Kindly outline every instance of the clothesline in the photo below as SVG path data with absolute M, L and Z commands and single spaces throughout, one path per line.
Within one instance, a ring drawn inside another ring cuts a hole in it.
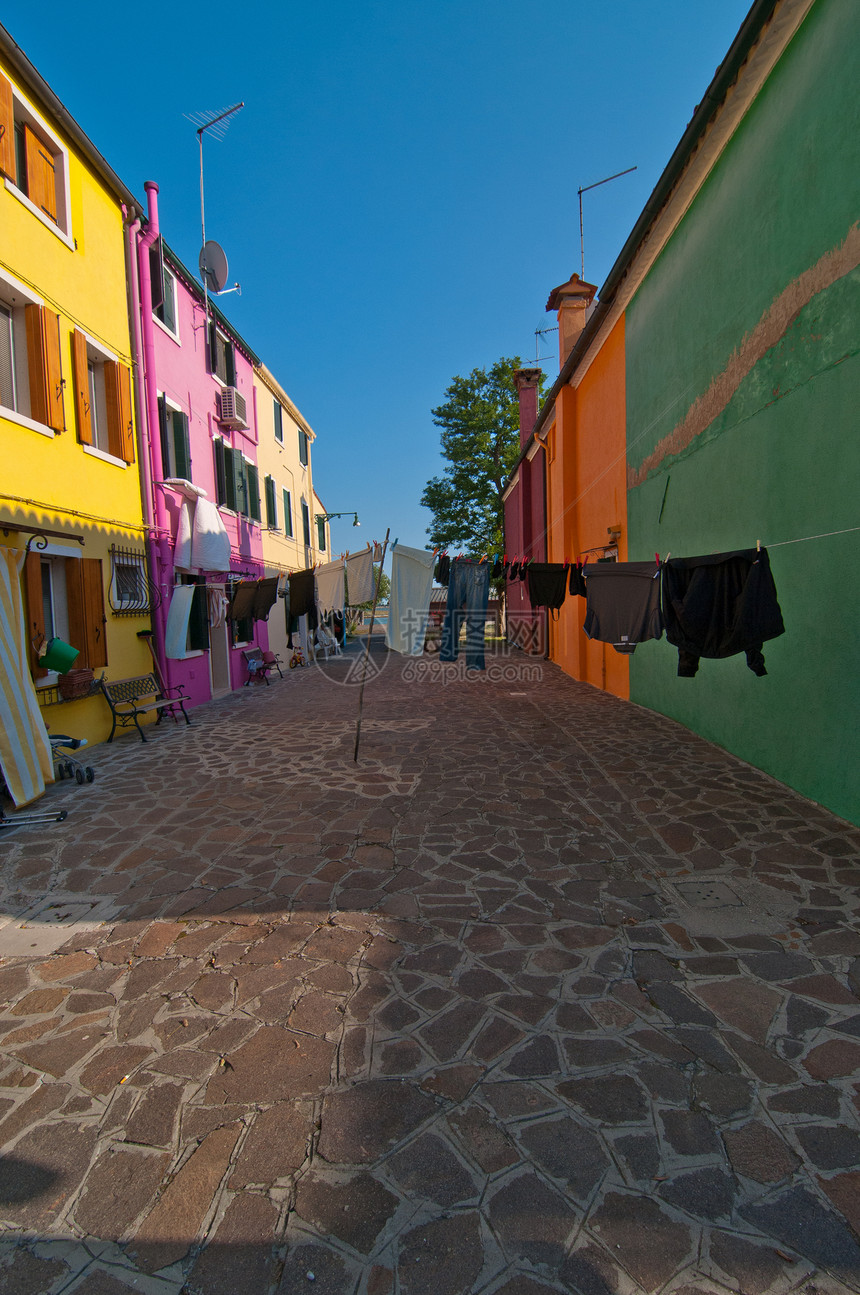
M 795 539 L 770 543 L 765 547 L 772 548 L 777 547 L 824 538 L 856 532 L 860 531 L 860 527 L 853 527 L 806 537 L 800 537 Z

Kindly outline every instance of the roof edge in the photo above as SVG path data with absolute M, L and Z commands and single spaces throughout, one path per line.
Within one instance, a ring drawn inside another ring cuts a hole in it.
M 60 125 L 73 143 L 85 157 L 103 182 L 120 201 L 140 214 L 146 207 L 131 191 L 114 171 L 71 114 L 14 40 L 6 28 L 0 23 L 0 50 L 25 87 Z

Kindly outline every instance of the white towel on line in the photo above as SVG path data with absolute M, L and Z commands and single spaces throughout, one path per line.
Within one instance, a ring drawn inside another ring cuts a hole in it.
M 433 551 L 413 549 L 397 543 L 392 552 L 391 589 L 389 601 L 386 641 L 389 648 L 406 655 L 422 655 L 428 620 L 435 556 Z
M 352 606 L 372 601 L 374 594 L 373 563 L 373 555 L 372 550 L 369 545 L 366 550 L 348 556 L 346 560 L 347 593 Z

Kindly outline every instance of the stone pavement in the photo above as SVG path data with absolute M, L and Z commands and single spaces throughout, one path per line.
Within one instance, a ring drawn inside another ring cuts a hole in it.
M 374 647 L 358 765 L 352 759 L 356 694 L 351 657 L 232 695 L 193 713 L 193 727 L 162 725 L 144 746 L 133 733 L 91 752 L 94 785 L 56 784 L 46 802 L 69 808 L 65 823 L 0 832 L 2 876 L 0 1087 L 0 1292 L 177 1295 L 541 1295 L 562 1291 L 585 1295 L 832 1295 L 860 1291 L 860 832 L 669 721 L 573 682 L 547 663 L 500 657 L 478 678 L 429 659 L 406 664 Z

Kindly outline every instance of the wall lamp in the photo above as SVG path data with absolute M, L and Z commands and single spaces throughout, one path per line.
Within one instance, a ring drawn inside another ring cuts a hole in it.
M 314 519 L 318 522 L 326 522 L 333 518 L 341 517 L 350 515 L 349 511 L 345 512 L 340 512 L 316 514 Z M 357 516 L 357 512 L 353 512 L 354 521 L 352 523 L 354 527 L 360 527 L 360 522 Z

